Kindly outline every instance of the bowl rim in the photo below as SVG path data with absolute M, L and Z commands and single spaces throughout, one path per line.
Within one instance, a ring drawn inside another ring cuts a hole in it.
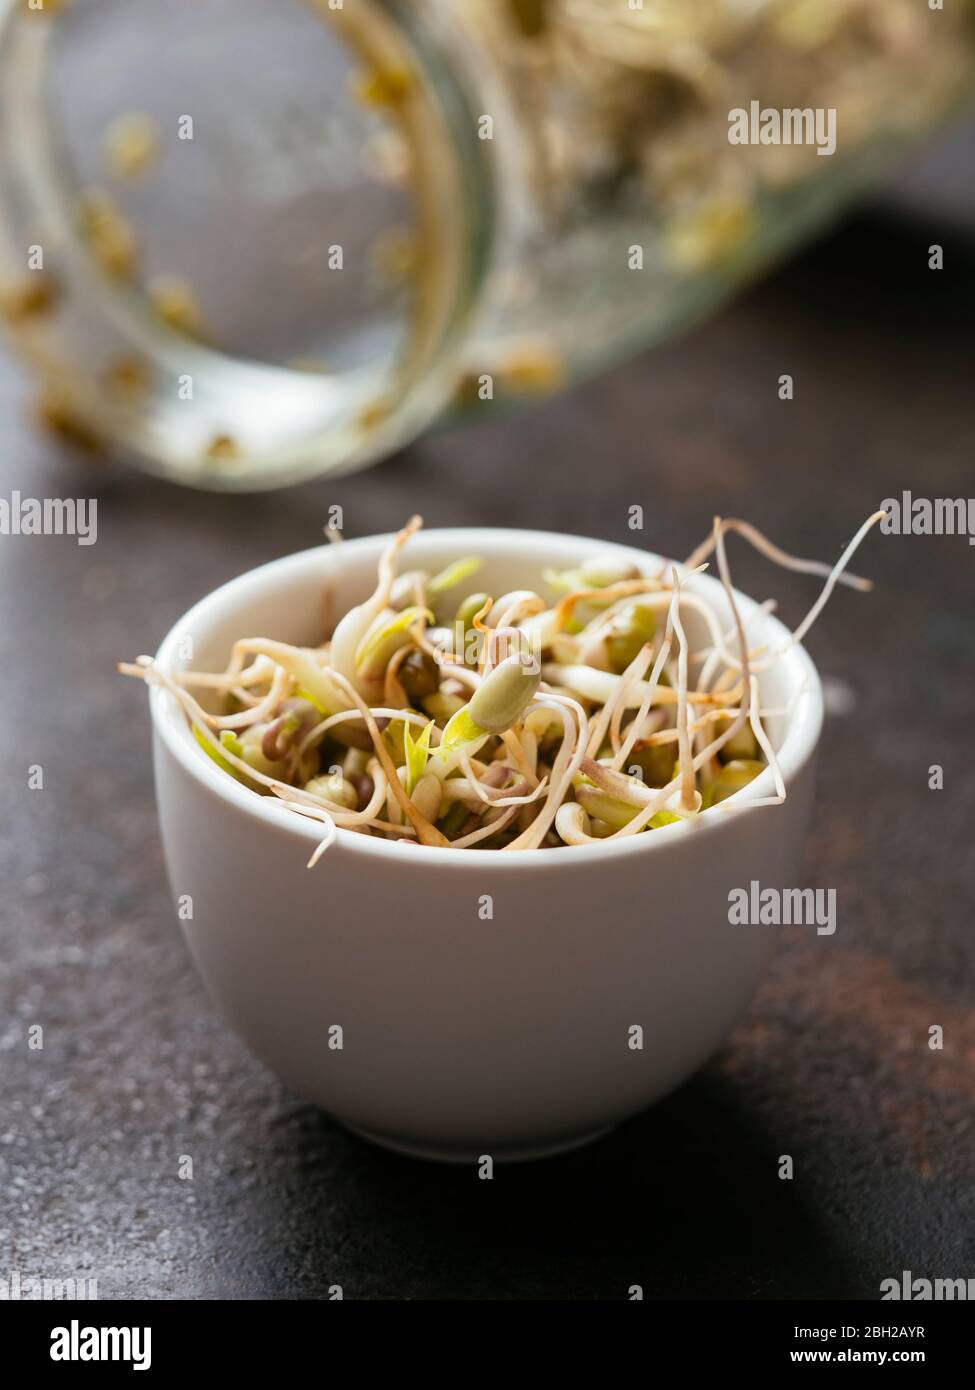
M 544 869 L 609 863 L 633 854 L 661 854 L 689 834 L 707 839 L 726 830 L 730 823 L 751 811 L 776 811 L 775 806 L 749 808 L 748 803 L 775 791 L 772 771 L 768 767 L 733 799 L 738 805 L 710 808 L 690 821 L 681 821 L 646 834 L 577 847 L 548 847 L 508 854 L 471 848 L 457 849 L 422 846 L 422 860 L 400 842 L 336 827 L 334 845 L 368 860 L 376 856 L 410 868 L 426 862 L 433 868 L 473 869 L 489 861 L 516 872 L 529 872 L 533 863 Z M 323 837 L 315 822 L 287 811 L 276 799 L 258 795 L 221 771 L 194 741 L 182 708 L 164 687 L 151 686 L 149 700 L 153 729 L 166 749 L 188 775 L 219 800 L 267 825 L 269 831 L 286 832 L 312 850 Z M 293 570 L 296 583 L 317 573 L 324 589 L 329 573 L 348 556 L 378 555 L 392 532 L 305 549 L 263 564 L 230 579 L 201 598 L 174 623 L 160 643 L 154 659 L 168 669 L 187 669 L 187 663 L 175 659 L 179 642 L 218 610 L 239 603 L 248 594 Z M 509 557 L 524 553 L 544 562 L 544 549 L 576 549 L 580 555 L 617 552 L 647 572 L 653 564 L 672 563 L 684 575 L 685 567 L 656 553 L 622 543 L 561 532 L 492 527 L 455 527 L 423 529 L 409 545 L 412 552 L 428 541 L 459 554 L 472 553 Z M 818 670 L 803 645 L 795 645 L 780 660 L 795 668 L 800 686 L 777 755 L 786 790 L 815 752 L 823 722 L 823 692 Z M 785 640 L 791 633 L 774 614 L 765 612 L 761 620 L 768 635 Z M 743 618 L 751 617 L 761 605 L 734 587 L 735 598 Z M 724 590 L 714 576 L 704 573 L 694 576 L 694 583 Z

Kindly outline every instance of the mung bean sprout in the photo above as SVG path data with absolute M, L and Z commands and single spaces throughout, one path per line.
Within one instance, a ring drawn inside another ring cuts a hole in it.
M 545 572 L 540 588 L 491 593 L 472 587 L 482 575 L 478 556 L 460 556 L 437 574 L 398 568 L 400 556 L 423 524 L 414 516 L 381 552 L 374 593 L 344 614 L 321 645 L 303 647 L 256 635 L 237 640 L 224 671 L 166 670 L 148 656 L 118 667 L 122 673 L 165 688 L 181 707 L 199 747 L 227 777 L 325 827 L 313 863 L 339 831 L 426 846 L 506 852 L 599 844 L 746 806 L 779 805 L 787 791 L 765 720 L 789 711 L 763 706 L 759 676 L 802 639 L 838 582 L 863 591 L 870 583 L 846 572 L 853 554 L 882 511 L 864 521 L 833 567 L 789 555 L 744 521 L 715 518 L 709 537 L 682 565 L 639 566 L 614 554 L 585 557 L 574 568 Z M 787 569 L 824 578 L 822 591 L 799 626 L 776 648 L 749 645 L 748 627 L 773 606 L 769 601 L 743 620 L 732 588 L 726 536 L 739 535 L 765 557 Z M 727 605 L 720 610 L 705 586 L 694 583 L 713 554 Z M 771 774 L 767 796 L 737 795 L 768 770 Z M 685 623 L 690 619 L 709 645 L 693 649 Z

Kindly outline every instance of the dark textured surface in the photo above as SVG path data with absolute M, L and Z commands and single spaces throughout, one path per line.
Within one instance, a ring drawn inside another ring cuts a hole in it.
M 356 1298 L 620 1298 L 637 1282 L 648 1296 L 877 1297 L 880 1279 L 904 1270 L 940 1277 L 975 1275 L 975 856 L 971 854 L 975 553 L 961 538 L 871 538 L 858 565 L 878 581 L 871 597 L 841 591 L 808 645 L 835 690 L 824 742 L 817 817 L 806 855 L 805 882 L 838 890 L 839 931 L 832 939 L 792 927 L 751 1010 L 714 1063 L 673 1097 L 593 1148 L 556 1161 L 501 1169 L 494 1180 L 397 1158 L 367 1146 L 282 1091 L 213 1013 L 188 960 L 167 894 L 154 815 L 143 692 L 113 674 L 113 661 L 151 649 L 196 597 L 244 569 L 317 541 L 328 504 L 342 503 L 350 535 L 392 528 L 419 505 L 430 523 L 551 527 L 625 540 L 628 506 L 645 506 L 647 547 L 686 555 L 717 511 L 748 515 L 789 548 L 830 559 L 869 511 L 905 486 L 927 497 L 972 494 L 975 452 L 975 239 L 926 203 L 932 182 L 970 188 L 972 141 L 957 143 L 916 182 L 911 216 L 889 203 L 868 211 L 705 327 L 595 384 L 516 420 L 428 439 L 370 474 L 257 499 L 198 496 L 62 455 L 24 424 L 25 383 L 9 368 L 0 377 L 0 493 L 98 495 L 99 543 L 87 550 L 64 538 L 0 538 L 4 686 L 0 975 L 0 1275 L 97 1277 L 102 1297 L 321 1297 L 334 1282 Z M 780 596 L 783 615 L 798 620 L 814 589 L 735 546 L 731 557 L 740 588 Z M 946 243 L 946 271 L 927 271 L 926 247 Z M 796 400 L 777 400 L 779 373 L 795 375 Z M 44 791 L 26 790 L 28 764 L 44 765 Z M 928 790 L 928 766 L 944 765 L 945 790 Z M 795 1180 L 777 1179 L 778 1155 L 793 1155 Z M 27 1050 L 27 1029 L 43 1024 L 44 1051 Z M 193 1156 L 194 1181 L 178 1180 L 180 1155 Z M 944 1027 L 944 1051 L 927 1047 L 932 1024 Z

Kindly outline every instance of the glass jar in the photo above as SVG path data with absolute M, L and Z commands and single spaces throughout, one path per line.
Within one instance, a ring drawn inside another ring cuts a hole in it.
M 41 418 L 78 442 L 118 447 L 139 466 L 196 487 L 254 489 L 360 467 L 406 443 L 444 413 L 490 409 L 557 389 L 687 324 L 840 209 L 909 143 L 946 118 L 971 89 L 975 67 L 972 0 L 804 0 L 276 0 L 0 0 L 0 309 L 42 380 Z

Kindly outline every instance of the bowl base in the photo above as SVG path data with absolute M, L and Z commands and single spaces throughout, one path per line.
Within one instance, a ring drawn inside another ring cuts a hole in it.
M 610 1133 L 616 1126 L 612 1125 L 547 1143 L 532 1145 L 495 1146 L 485 1145 L 480 1149 L 458 1146 L 426 1144 L 384 1134 L 347 1123 L 337 1116 L 337 1120 L 348 1130 L 364 1140 L 407 1157 L 429 1161 L 459 1164 L 476 1164 L 482 1156 L 488 1154 L 499 1162 L 519 1162 L 539 1160 L 566 1153 L 594 1142 Z

